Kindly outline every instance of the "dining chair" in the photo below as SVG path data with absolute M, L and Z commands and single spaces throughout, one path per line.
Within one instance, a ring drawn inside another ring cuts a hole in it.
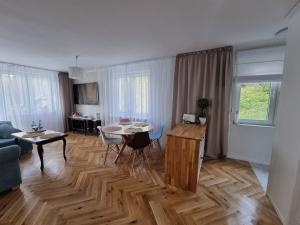
M 161 148 L 160 141 L 159 141 L 162 136 L 163 132 L 164 126 L 160 125 L 162 126 L 159 126 L 159 128 L 151 132 L 149 132 L 149 136 L 151 141 L 151 146 L 154 147 L 152 146 L 157 145 L 162 155 L 162 150 Z
M 149 158 L 148 157 L 144 150 L 148 145 L 150 148 L 151 141 L 149 137 L 149 133 L 147 132 L 138 132 L 133 135 L 133 137 L 128 141 L 127 145 L 132 148 L 132 151 L 129 158 L 129 163 L 132 157 L 132 169 L 134 166 L 134 164 L 136 157 L 142 157 L 145 162 L 145 159 L 147 163 L 149 168 L 150 168 Z
M 104 161 L 104 165 L 105 165 L 107 158 L 109 150 L 110 151 L 114 151 L 118 153 L 120 152 L 120 150 L 119 145 L 123 145 L 125 143 L 123 139 L 123 138 L 115 138 L 108 137 L 102 129 L 101 127 L 97 127 L 100 132 L 100 134 L 102 138 L 102 142 L 106 145 L 107 145 L 105 157 Z

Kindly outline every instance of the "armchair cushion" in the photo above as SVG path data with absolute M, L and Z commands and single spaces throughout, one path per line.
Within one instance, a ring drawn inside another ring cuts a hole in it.
M 15 139 L 13 138 L 9 138 L 7 139 L 0 139 L 0 148 L 12 145 L 15 145 Z
M 11 134 L 16 132 L 20 132 L 20 130 L 15 128 L 8 124 L 1 124 L 0 127 L 0 137 L 1 139 L 5 139 L 12 138 Z
M 13 146 L 9 146 L 2 148 L 0 148 L 0 193 L 4 191 L 6 191 L 22 183 L 21 174 L 19 164 L 19 157 L 21 149 L 18 145 L 11 145 Z
M 7 124 L 12 126 L 12 123 L 9 121 L 0 121 L 0 125 L 5 124 Z
M 6 147 L 0 148 L 0 164 L 5 163 L 12 161 L 17 161 L 20 156 L 21 152 L 21 150 L 19 146 L 17 145 L 11 145 Z
M 16 132 L 20 132 L 20 130 L 13 127 L 11 122 L 9 121 L 0 121 L 0 148 L 12 145 L 15 145 L 15 139 L 11 134 Z M 23 140 L 19 139 L 19 146 L 20 144 L 22 154 L 27 152 L 33 149 L 33 147 L 31 143 L 25 140 Z

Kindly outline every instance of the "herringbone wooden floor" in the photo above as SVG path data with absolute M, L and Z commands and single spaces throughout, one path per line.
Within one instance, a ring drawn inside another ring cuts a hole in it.
M 227 224 L 229 225 L 268 224 L 276 225 L 281 223 L 265 195 L 248 163 L 229 159 L 222 161 L 205 161 L 201 173 L 201 180 L 196 194 L 182 191 L 166 185 L 163 180 L 163 161 L 157 150 L 152 150 L 151 170 L 139 166 L 132 169 L 127 164 L 127 156 L 122 157 L 117 166 L 113 162 L 114 152 L 110 155 L 107 165 L 103 167 L 104 147 L 95 136 L 85 136 L 71 133 L 68 139 L 68 162 L 64 162 L 62 155 L 62 144 L 57 142 L 45 146 L 45 172 L 41 173 L 39 169 L 39 161 L 36 151 L 21 160 L 23 183 L 20 189 L 6 193 L 0 195 L 0 224 L 13 225 L 80 225 L 105 224 L 109 225 L 118 224 L 144 224 L 172 225 L 181 224 L 192 225 L 196 224 L 215 225 Z

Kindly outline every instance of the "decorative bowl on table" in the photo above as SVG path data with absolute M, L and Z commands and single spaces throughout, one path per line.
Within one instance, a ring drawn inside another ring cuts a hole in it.
M 30 132 L 26 132 L 22 137 L 23 138 L 34 138 L 39 137 L 45 134 L 45 131 L 28 131 Z
M 144 131 L 140 128 L 136 128 L 132 127 L 130 128 L 128 128 L 124 130 L 126 133 L 130 133 L 134 134 L 135 133 L 142 132 Z
M 106 127 L 102 128 L 103 132 L 113 132 L 122 130 L 122 127 L 114 126 L 108 126 L 110 127 Z
M 126 126 L 127 125 L 131 125 L 133 123 L 130 121 L 122 121 L 118 123 L 120 124 L 118 125 L 122 125 Z
M 27 134 L 40 134 L 45 132 L 47 130 L 38 130 L 34 131 L 26 131 Z
M 61 134 L 57 132 L 53 132 L 55 133 L 51 133 L 45 134 L 45 133 L 39 137 L 42 139 L 48 139 L 61 136 Z
M 144 122 L 137 122 L 133 124 L 135 127 L 144 127 L 149 126 L 149 124 Z

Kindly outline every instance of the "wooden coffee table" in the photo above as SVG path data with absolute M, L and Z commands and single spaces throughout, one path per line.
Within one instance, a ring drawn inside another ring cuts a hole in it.
M 44 151 L 43 149 L 43 145 L 54 142 L 59 141 L 63 141 L 63 156 L 65 160 L 66 161 L 67 161 L 66 154 L 65 155 L 66 145 L 66 141 L 65 137 L 69 136 L 68 135 L 64 133 L 57 132 L 49 130 L 48 130 L 44 132 L 47 135 L 55 135 L 55 138 L 54 136 L 47 138 L 36 137 L 32 138 L 27 138 L 23 136 L 27 134 L 28 133 L 24 132 L 12 133 L 11 135 L 16 138 L 16 144 L 18 144 L 18 139 L 21 139 L 32 143 L 33 144 L 37 145 L 38 154 L 40 159 L 41 164 L 40 168 L 42 172 L 44 169 L 44 164 L 43 155 Z

